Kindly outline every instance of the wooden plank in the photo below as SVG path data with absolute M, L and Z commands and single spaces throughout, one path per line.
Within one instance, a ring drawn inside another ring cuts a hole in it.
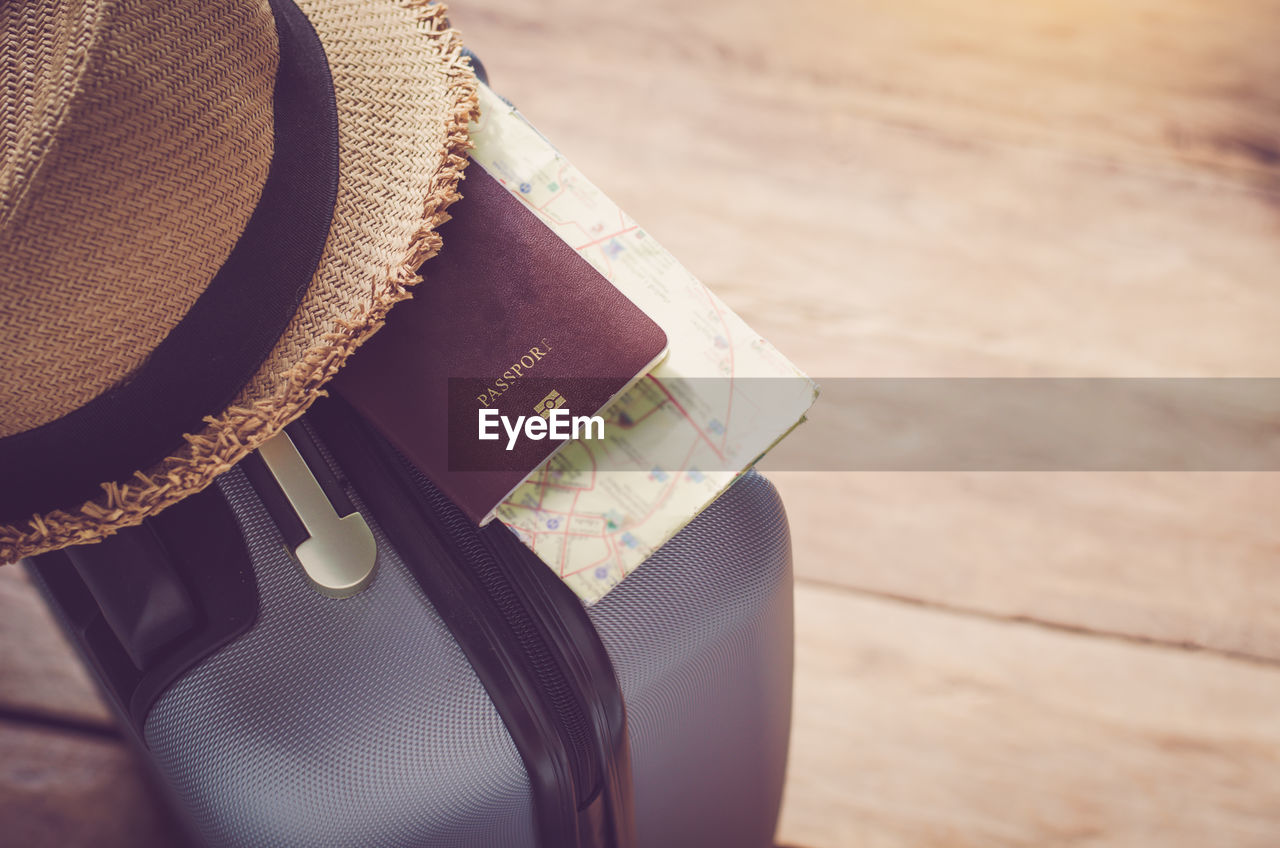
M 1079 26 L 1080 54 L 1099 57 L 1086 73 L 1063 57 L 1042 61 L 1053 26 L 1024 21 L 1027 15 L 1075 14 L 1062 5 L 1023 14 L 1024 4 L 854 4 L 806 15 L 765 3 L 665 5 L 640 28 L 611 10 L 578 0 L 534 8 L 509 2 L 455 10 L 470 43 L 486 58 L 493 80 L 592 178 L 761 331 L 816 376 L 895 375 L 1271 375 L 1280 359 L 1275 334 L 1280 305 L 1268 285 L 1280 254 L 1274 212 L 1280 201 L 1280 169 L 1265 163 L 1238 172 L 1183 160 L 1162 129 L 1183 113 L 1188 123 L 1243 122 L 1252 113 L 1280 138 L 1280 110 L 1263 111 L 1236 91 L 1280 61 L 1265 33 L 1269 9 L 1245 7 L 1229 26 L 1217 6 L 1145 3 L 1135 15 L 1168 19 L 1159 32 L 1178 49 L 1152 41 L 1133 27 Z M 893 122 L 848 100 L 859 91 L 900 86 L 847 78 L 832 70 L 869 52 L 887 78 L 918 79 L 911 91 L 957 79 L 997 105 L 965 110 L 965 122 L 942 116 L 924 94 L 913 123 Z M 1100 156 L 1079 134 L 1099 133 L 1091 108 L 1153 124 L 1133 157 Z M 1047 140 L 1009 138 L 982 115 L 1024 104 Z M 993 51 L 932 52 L 926 34 L 967 28 Z M 1176 61 L 1185 84 L 1168 91 L 1142 67 L 1168 68 Z M 999 87 L 964 79 L 954 63 L 980 64 Z M 1227 46 L 1222 27 L 1256 34 Z M 1214 48 L 1200 56 L 1199 38 L 1214 38 Z
M 122 745 L 110 740 L 0 722 L 0 843 L 15 846 L 62 846 L 66 848 L 124 848 L 128 846 L 178 846 L 186 844 L 171 819 L 139 777 L 136 765 Z
M 502 0 L 454 9 L 454 16 L 495 81 L 573 160 L 761 332 L 817 379 L 857 376 L 1272 376 L 1280 365 L 1277 216 L 1280 200 L 1280 90 L 1260 83 L 1280 73 L 1280 2 L 1252 0 L 1058 4 L 921 0 L 911 3 L 657 3 L 641 19 L 583 0 L 529 6 Z M 795 525 L 799 573 L 870 590 L 1088 628 L 1278 659 L 1276 533 L 1258 507 L 1280 500 L 1275 475 L 876 475 L 779 477 Z
M 819 580 L 1006 617 L 1036 619 L 1066 626 L 1195 646 L 1274 660 L 1280 659 L 1280 570 L 1275 567 L 1280 544 L 1280 526 L 1262 505 L 1280 502 L 1280 474 L 1083 473 L 930 473 L 769 473 L 788 507 L 798 574 Z
M 780 842 L 828 848 L 1090 845 L 1095 846 L 1274 846 L 1280 832 L 1280 721 L 1280 669 L 1199 653 L 1059 632 L 1032 625 L 991 621 L 800 584 L 797 596 L 798 641 L 794 732 Z
M 89 678 L 60 632 L 56 623 L 21 570 L 17 566 L 0 567 L 0 710 L 29 713 L 109 728 L 113 721 Z
M 656 106 L 673 73 L 686 79 L 687 96 L 662 104 L 674 109 L 706 83 L 740 78 L 751 89 L 783 89 L 801 96 L 822 91 L 829 134 L 839 135 L 855 115 L 885 123 L 1077 149 L 1147 161 L 1175 160 L 1225 171 L 1271 170 L 1280 160 L 1280 93 L 1266 83 L 1280 73 L 1280 55 L 1272 48 L 1280 26 L 1280 4 L 1274 0 L 1232 0 L 1211 4 L 1187 0 L 1134 0 L 1121 4 L 1095 0 L 1065 4 L 1030 4 L 1009 0 L 981 0 L 960 5 L 940 0 L 910 2 L 795 0 L 782 9 L 766 2 L 656 0 L 642 18 L 584 0 L 555 0 L 533 7 L 510 0 L 454 6 L 453 14 L 472 47 L 482 50 L 504 86 L 523 95 L 548 92 L 550 80 L 598 92 L 579 124 L 631 111 L 625 101 L 634 94 L 613 88 L 621 76 L 637 78 Z M 722 103 L 697 125 L 707 131 L 730 103 Z M 666 109 L 647 112 L 650 124 L 665 124 Z M 520 74 L 499 74 L 516 64 Z

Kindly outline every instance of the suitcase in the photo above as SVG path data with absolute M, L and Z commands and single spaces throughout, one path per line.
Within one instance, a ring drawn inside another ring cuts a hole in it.
M 376 565 L 366 587 L 350 597 L 330 597 L 305 576 L 293 552 L 308 531 L 296 505 L 256 453 L 202 492 L 102 543 L 29 559 L 28 568 L 194 839 L 209 846 L 555 846 L 770 847 L 778 815 L 789 736 L 793 640 L 790 545 L 785 515 L 772 485 L 752 471 L 599 602 L 586 609 L 555 574 L 497 522 L 478 531 L 347 404 L 329 397 L 285 431 L 336 515 L 360 515 L 376 543 Z

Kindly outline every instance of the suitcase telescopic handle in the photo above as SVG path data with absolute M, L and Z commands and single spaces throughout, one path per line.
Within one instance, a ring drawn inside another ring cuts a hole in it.
M 362 590 L 371 578 L 376 560 L 377 548 L 373 533 L 359 511 L 339 516 L 328 496 L 287 432 L 282 432 L 261 446 L 259 453 L 286 496 L 309 536 L 294 546 L 285 545 L 310 579 L 323 594 L 336 598 L 350 597 Z

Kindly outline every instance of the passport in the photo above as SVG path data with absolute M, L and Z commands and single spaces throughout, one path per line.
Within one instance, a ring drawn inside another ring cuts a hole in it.
M 496 507 L 566 441 L 520 438 L 512 442 L 501 426 L 497 440 L 480 440 L 480 411 L 490 409 L 512 421 L 521 416 L 547 416 L 560 407 L 575 417 L 596 415 L 662 360 L 667 350 L 667 335 L 650 317 L 549 228 L 518 197 L 522 184 L 508 185 L 473 161 L 466 170 L 461 199 L 449 208 L 451 219 L 439 228 L 444 247 L 424 265 L 412 298 L 392 308 L 384 326 L 352 356 L 330 385 L 477 524 L 488 523 Z M 584 244 L 594 235 L 583 232 Z

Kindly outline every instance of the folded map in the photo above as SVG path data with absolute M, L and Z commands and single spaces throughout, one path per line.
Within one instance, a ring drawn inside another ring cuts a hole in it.
M 604 411 L 605 439 L 571 441 L 513 492 L 495 514 L 588 604 L 600 598 L 711 503 L 744 471 L 800 422 L 817 396 L 817 386 L 744 322 L 556 151 L 517 111 L 481 85 L 481 119 L 472 127 L 473 159 L 524 202 L 544 222 L 665 330 L 670 350 L 664 361 Z

